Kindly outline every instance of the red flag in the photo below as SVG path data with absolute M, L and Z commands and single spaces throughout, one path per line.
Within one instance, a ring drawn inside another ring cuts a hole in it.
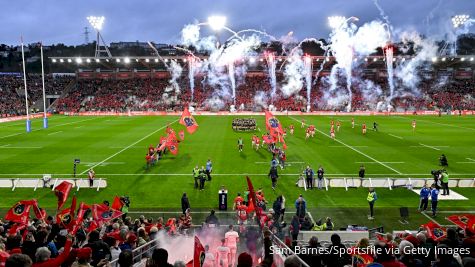
M 90 207 L 86 204 L 83 202 L 81 202 L 78 211 L 77 216 L 73 223 L 69 228 L 72 235 L 75 235 L 78 230 L 82 224 L 83 223 L 85 214 L 88 209 L 90 209 Z
M 275 136 L 280 134 L 281 135 L 283 134 L 283 130 L 282 126 L 279 121 L 271 112 L 267 111 L 265 111 L 266 123 L 266 128 L 270 133 L 270 135 Z
M 177 155 L 178 153 L 178 145 L 175 143 L 171 143 L 167 145 L 167 147 L 169 150 L 173 155 Z
M 123 204 L 121 200 L 120 201 L 120 197 L 116 196 L 115 196 L 111 207 L 114 210 L 122 211 L 121 210 L 123 206 Z
M 70 208 L 66 208 L 58 213 L 56 216 L 56 223 L 59 224 L 63 225 L 64 227 L 69 229 L 72 224 L 73 224 L 74 219 L 75 218 L 71 216 L 71 212 L 72 213 Z
M 32 205 L 26 201 L 25 202 L 21 201 L 17 203 L 7 212 L 5 216 L 5 220 L 6 220 L 20 224 L 28 224 L 29 212 Z
M 198 125 L 193 117 L 189 111 L 187 107 L 186 106 L 181 116 L 179 123 L 185 126 L 186 126 L 188 133 L 193 134 L 197 129 L 199 125 Z
M 16 235 L 17 233 L 18 232 L 26 228 L 27 226 L 27 224 L 18 224 L 16 223 L 9 229 L 8 234 L 11 235 Z
M 250 202 L 249 206 L 253 205 L 256 213 L 256 217 L 259 224 L 260 226 L 260 223 L 259 222 L 262 215 L 261 212 L 261 210 L 257 205 L 256 195 L 251 181 L 249 177 L 247 175 L 246 177 L 248 186 L 249 194 L 249 202 Z M 249 211 L 249 208 L 248 209 Z
M 466 233 L 468 231 L 473 234 L 475 234 L 475 218 L 471 218 L 467 223 L 467 225 L 465 229 Z
M 447 233 L 445 228 L 431 221 L 430 221 L 426 224 L 422 225 L 427 231 L 429 235 L 434 241 L 438 241 L 446 237 Z
M 99 227 L 100 226 L 104 223 L 119 217 L 123 214 L 122 212 L 110 209 L 107 207 L 103 205 L 99 204 L 95 204 L 93 205 L 92 206 L 92 217 Z
M 466 228 L 469 221 L 475 219 L 475 215 L 469 214 L 463 214 L 459 215 L 452 215 L 448 217 L 447 218 L 447 219 L 461 228 L 464 229 Z
M 197 236 L 195 236 L 194 241 L 194 254 L 193 259 L 189 261 L 186 265 L 186 267 L 202 267 L 204 263 L 205 259 L 205 250 L 202 244 Z
M 166 142 L 166 145 L 170 152 L 174 155 L 178 154 L 178 142 L 175 135 L 169 135 Z
M 185 133 L 184 130 L 180 130 L 179 133 L 179 138 L 183 141 L 185 137 Z
M 68 197 L 71 189 L 73 185 L 72 184 L 72 183 L 65 181 L 64 181 L 57 186 L 56 186 L 54 190 L 56 195 L 58 199 L 58 210 L 62 208 Z

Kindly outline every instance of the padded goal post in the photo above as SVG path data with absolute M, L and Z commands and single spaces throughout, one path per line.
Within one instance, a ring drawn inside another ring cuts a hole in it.
M 64 181 L 67 181 L 73 184 L 73 187 L 78 191 L 83 188 L 86 189 L 90 188 L 99 191 L 99 190 L 107 187 L 107 178 L 95 178 L 92 187 L 89 186 L 89 180 L 84 178 L 70 178 L 72 179 L 64 178 L 52 178 L 48 179 L 42 178 L 0 178 L 0 188 L 9 188 L 13 191 L 18 188 L 31 188 L 35 191 L 39 188 L 51 188 L 52 191 L 59 184 Z

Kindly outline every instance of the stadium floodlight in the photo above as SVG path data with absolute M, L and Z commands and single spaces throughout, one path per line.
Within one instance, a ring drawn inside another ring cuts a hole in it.
M 86 61 L 87 63 L 91 63 L 91 59 L 87 58 Z
M 254 64 L 256 62 L 256 58 L 254 57 L 250 57 L 249 59 L 249 63 Z
M 56 59 L 52 59 L 52 62 L 55 63 L 58 61 Z
M 88 21 L 95 30 L 100 31 L 101 31 L 105 20 L 105 17 L 103 16 L 98 17 L 94 16 L 88 16 L 87 19 Z
M 125 62 L 126 64 L 130 63 L 130 58 L 126 57 L 124 60 L 124 64 Z
M 100 59 L 96 58 L 95 61 L 97 63 L 101 62 L 100 61 Z
M 432 60 L 432 62 L 437 62 L 437 57 L 433 57 Z
M 82 58 L 79 57 L 75 59 L 75 60 L 77 64 L 81 64 L 82 62 Z
M 146 57 L 145 62 L 149 63 L 149 61 L 150 61 L 148 57 L 147 59 Z
M 96 30 L 97 34 L 96 46 L 95 51 L 95 56 L 96 58 L 101 56 L 101 53 L 105 53 L 108 57 L 112 57 L 112 56 L 100 32 L 102 29 L 105 21 L 105 17 L 103 16 L 98 16 L 100 17 L 94 16 L 88 16 L 87 19 L 91 26 Z
M 446 61 L 446 57 L 444 57 L 441 59 L 444 63 Z
M 73 61 L 71 59 L 67 59 L 67 62 L 70 63 Z
M 379 61 L 377 60 L 379 59 L 375 57 L 374 59 L 373 57 L 373 62 Z
M 465 61 L 465 58 L 463 57 L 462 56 L 461 61 Z
M 208 24 L 213 30 L 218 31 L 224 28 L 226 24 L 226 20 L 227 20 L 225 16 L 215 16 L 217 15 L 208 17 Z
M 61 64 L 62 63 L 65 61 L 62 59 L 59 60 Z
M 120 59 L 118 58 L 116 58 L 116 62 L 119 63 L 120 61 Z
M 470 18 L 470 16 L 465 14 L 461 14 L 463 15 L 457 15 L 452 17 L 452 23 L 454 28 L 457 28 L 465 24 Z
M 157 63 L 159 61 L 158 57 L 157 59 L 156 57 L 154 61 Z
M 364 61 L 367 62 L 368 60 L 368 58 L 365 58 Z
M 474 58 L 472 57 L 471 56 L 470 61 L 474 61 Z

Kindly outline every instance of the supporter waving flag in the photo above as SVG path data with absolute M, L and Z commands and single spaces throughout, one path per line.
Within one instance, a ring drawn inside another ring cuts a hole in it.
M 430 221 L 426 224 L 422 225 L 427 231 L 429 235 L 434 241 L 438 241 L 446 237 L 447 235 L 446 228 L 442 227 L 439 225 L 431 221 Z
M 111 209 L 103 205 L 99 204 L 95 204 L 93 205 L 92 206 L 92 217 L 99 227 L 103 225 L 105 223 L 109 221 L 119 217 L 123 214 L 122 212 Z
M 257 204 L 256 195 L 254 190 L 253 185 L 249 177 L 248 176 L 246 177 L 248 186 L 249 194 L 249 200 L 250 204 L 249 205 L 248 212 L 251 210 L 249 209 L 252 205 L 255 210 L 256 214 L 256 218 L 259 224 L 260 225 L 261 225 L 259 222 L 262 215 L 261 212 L 261 208 L 259 208 Z
M 114 210 L 122 211 L 121 210 L 123 206 L 123 204 L 119 196 L 115 196 L 111 207 Z
M 464 229 L 466 228 L 469 221 L 474 220 L 475 220 L 475 215 L 469 214 L 462 214 L 460 215 L 452 215 L 448 217 L 447 218 L 447 219 L 461 228 Z
M 54 188 L 54 192 L 58 199 L 58 210 L 62 208 L 64 204 L 68 197 L 72 187 L 72 183 L 65 181 L 64 181 Z
M 193 117 L 189 111 L 187 107 L 186 106 L 181 116 L 179 123 L 183 125 L 187 128 L 188 133 L 193 134 L 197 129 L 199 125 L 198 125 Z
M 202 244 L 197 236 L 195 236 L 194 241 L 194 254 L 193 259 L 186 264 L 186 267 L 201 267 L 204 265 L 205 257 L 205 250 Z
M 6 214 L 5 216 L 5 220 L 12 222 L 17 223 L 21 225 L 23 224 L 27 225 L 29 217 L 29 212 L 32 205 L 31 201 L 20 201 L 14 205 Z
M 266 123 L 266 128 L 270 133 L 271 136 L 274 136 L 283 135 L 283 130 L 282 126 L 279 121 L 271 112 L 267 111 L 265 111 Z

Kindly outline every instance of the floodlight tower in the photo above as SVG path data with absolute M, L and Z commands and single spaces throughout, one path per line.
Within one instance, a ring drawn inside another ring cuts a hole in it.
M 452 22 L 453 27 L 455 31 L 455 39 L 452 45 L 452 55 L 457 55 L 457 50 L 456 52 L 457 46 L 457 30 L 463 26 L 464 26 L 467 21 L 469 21 L 470 17 L 469 15 L 463 14 L 459 14 L 461 15 L 457 15 L 453 16 L 451 20 Z
M 102 29 L 105 19 L 104 15 L 99 17 L 94 16 L 90 16 L 86 18 L 91 25 L 97 32 L 96 46 L 95 53 L 95 57 L 101 57 L 101 54 L 104 53 L 108 56 L 107 57 L 111 58 L 112 56 L 100 32 Z
M 217 43 L 216 45 L 219 49 L 220 43 L 219 32 L 224 28 L 226 27 L 226 23 L 227 19 L 225 16 L 209 16 L 208 19 L 207 23 L 213 31 L 215 31 L 217 39 Z

